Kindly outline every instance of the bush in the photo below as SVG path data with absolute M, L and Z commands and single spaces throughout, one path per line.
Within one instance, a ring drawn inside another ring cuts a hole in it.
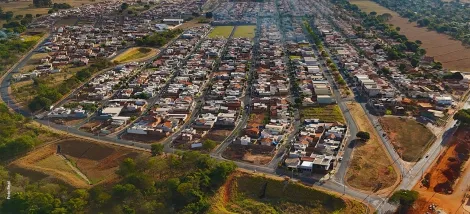
M 205 150 L 210 150 L 214 149 L 217 145 L 218 144 L 214 141 L 209 139 L 206 139 L 203 143 L 203 145 L 202 145 Z
M 361 140 L 366 141 L 370 139 L 370 134 L 367 132 L 363 131 L 359 131 L 356 135 L 356 137 L 360 138 Z

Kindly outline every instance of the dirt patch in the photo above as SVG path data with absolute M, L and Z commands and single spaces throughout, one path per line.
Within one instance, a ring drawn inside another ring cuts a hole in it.
M 433 133 L 422 124 L 414 120 L 405 118 L 393 117 L 381 117 L 379 121 L 382 127 L 385 131 L 390 139 L 394 147 L 398 152 L 401 156 L 404 161 L 410 162 L 414 162 L 418 161 L 427 150 L 429 144 L 433 141 L 434 137 Z
M 204 140 L 208 139 L 218 142 L 216 143 L 220 143 L 222 142 L 231 134 L 232 130 L 215 129 L 211 129 L 208 134 L 201 139 L 201 142 L 204 142 Z
M 400 17 L 398 14 L 372 1 L 366 0 L 352 0 L 351 3 L 356 4 L 363 11 L 368 13 L 374 11 L 379 14 L 388 13 L 392 15 L 392 19 L 387 22 L 401 28 L 399 33 L 406 36 L 411 41 L 419 40 L 422 42 L 422 46 L 426 51 L 428 56 L 433 56 L 438 61 L 442 63 L 445 68 L 453 70 L 470 71 L 470 49 L 462 45 L 460 41 L 452 39 L 451 37 L 444 34 L 440 34 L 434 31 L 430 31 L 425 28 L 419 28 L 415 22 L 410 23 L 408 19 Z
M 398 180 L 398 173 L 388 154 L 386 152 L 375 130 L 359 103 L 352 102 L 347 104 L 347 105 L 354 120 L 357 125 L 359 130 L 364 130 L 370 132 L 370 139 L 365 143 L 356 142 L 351 161 L 345 177 L 347 182 L 351 187 L 368 191 L 376 191 L 388 188 L 396 184 Z
M 223 153 L 223 157 L 233 160 L 244 161 L 252 164 L 259 165 L 265 165 L 269 163 L 272 159 L 274 154 L 275 148 L 271 146 L 253 145 L 246 146 L 244 145 L 232 143 L 227 148 Z
M 11 164 L 11 167 L 17 168 L 20 173 L 22 169 L 41 173 L 45 175 L 59 179 L 72 186 L 80 188 L 89 188 L 90 186 L 82 179 L 69 167 L 65 164 L 60 164 L 65 160 L 61 159 L 54 160 L 59 145 L 62 154 L 91 181 L 94 185 L 102 182 L 116 179 L 115 172 L 123 160 L 127 158 L 135 158 L 140 155 L 148 156 L 148 154 L 143 154 L 135 150 L 121 147 L 105 145 L 94 142 L 78 139 L 69 139 L 45 146 L 34 151 L 22 158 L 17 160 Z M 25 176 L 32 176 L 39 180 L 43 178 L 36 173 L 30 173 L 26 172 Z

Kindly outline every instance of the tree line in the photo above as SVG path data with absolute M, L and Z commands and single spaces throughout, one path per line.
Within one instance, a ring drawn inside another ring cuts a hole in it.
M 152 34 L 136 40 L 136 44 L 139 46 L 157 47 L 161 47 L 166 44 L 173 39 L 180 35 L 183 31 L 182 29 L 176 29 L 174 30 L 168 30 L 161 32 L 157 32 Z
M 38 213 L 51 213 L 55 214 L 70 213 L 195 213 L 205 213 L 211 207 L 211 198 L 218 189 L 225 181 L 228 176 L 237 168 L 233 162 L 218 162 L 206 155 L 193 151 L 148 158 L 125 159 L 117 171 L 120 180 L 116 183 L 96 186 L 89 190 L 83 189 L 71 189 L 57 184 L 44 182 L 30 182 L 27 178 L 7 172 L 4 168 L 0 167 L 0 180 L 10 180 L 15 190 L 19 190 L 12 193 L 10 200 L 5 200 L 5 196 L 0 198 L 0 213 L 9 214 Z

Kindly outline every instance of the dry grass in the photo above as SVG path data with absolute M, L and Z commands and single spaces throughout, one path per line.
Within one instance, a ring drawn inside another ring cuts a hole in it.
M 374 128 L 368 119 L 360 104 L 354 102 L 347 105 L 353 118 L 358 127 L 359 130 L 367 131 L 370 132 L 370 139 L 365 143 L 356 142 L 351 162 L 345 177 L 348 184 L 353 187 L 359 189 L 369 191 L 387 188 L 394 185 L 398 178 L 397 173 L 388 155 L 384 149 Z M 378 188 L 379 183 L 382 185 Z
M 361 213 L 367 213 L 368 209 L 365 205 L 353 200 L 342 198 L 333 194 L 293 182 L 287 181 L 282 178 L 269 176 L 259 176 L 242 172 L 234 172 L 227 180 L 214 197 L 214 202 L 208 213 L 294 213 L 298 214 L 323 213 L 346 213 L 350 214 Z M 265 195 L 261 200 L 259 197 L 261 190 L 266 183 L 266 188 Z
M 427 55 L 435 57 L 436 60 L 442 62 L 444 68 L 463 71 L 470 71 L 470 49 L 462 45 L 460 41 L 454 40 L 450 37 L 444 34 L 440 34 L 434 31 L 429 31 L 425 28 L 420 28 L 416 26 L 416 23 L 411 23 L 405 18 L 400 17 L 398 14 L 374 2 L 367 0 L 351 0 L 351 3 L 355 4 L 362 10 L 367 13 L 373 11 L 377 12 L 378 14 L 389 13 L 394 17 L 387 22 L 401 28 L 400 33 L 406 35 L 410 41 L 419 40 L 422 42 L 422 47 L 427 50 Z
M 383 128 L 386 132 L 392 143 L 394 147 L 398 152 L 401 156 L 404 161 L 413 162 L 419 160 L 426 151 L 429 145 L 434 138 L 434 134 L 422 124 L 418 123 L 417 121 L 405 118 L 391 117 L 384 117 L 379 120 Z
M 113 61 L 117 61 L 118 63 L 122 63 L 136 61 L 142 61 L 150 58 L 158 54 L 158 49 L 150 48 L 134 47 L 129 49 L 117 56 L 115 57 Z
M 11 11 L 16 15 L 20 15 L 31 14 L 34 16 L 37 14 L 47 14 L 49 8 L 35 8 L 32 3 L 32 1 L 12 1 L 7 3 L 5 2 L 0 3 L 0 7 L 5 11 Z M 97 3 L 105 0 L 97 0 L 93 1 L 89 0 L 54 0 L 53 3 L 67 3 L 74 7 L 80 6 L 84 4 L 88 4 Z

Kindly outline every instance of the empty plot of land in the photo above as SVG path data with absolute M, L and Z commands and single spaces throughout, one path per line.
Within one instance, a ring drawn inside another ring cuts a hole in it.
M 217 26 L 208 34 L 209 38 L 215 38 L 219 37 L 228 38 L 231 34 L 232 31 L 234 27 L 232 26 Z
M 106 145 L 94 142 L 77 139 L 68 139 L 56 143 L 45 146 L 12 163 L 14 166 L 46 174 L 47 175 L 59 179 L 68 184 L 75 187 L 86 188 L 90 186 L 87 182 L 76 173 L 73 168 L 69 166 L 65 160 L 56 154 L 58 146 L 60 146 L 60 153 L 68 159 L 71 163 L 74 166 L 94 184 L 112 180 L 116 178 L 115 172 L 122 161 L 127 158 L 137 158 L 142 152 L 126 148 Z M 149 155 L 145 153 L 144 156 Z
M 404 161 L 413 162 L 418 161 L 423 155 L 427 150 L 429 145 L 434 138 L 433 133 L 422 124 L 414 120 L 405 118 L 393 117 L 384 117 L 379 120 L 383 128 L 386 132 L 392 143 L 394 147 L 398 152 L 401 156 Z
M 445 68 L 453 70 L 470 71 L 470 49 L 462 45 L 460 41 L 454 40 L 450 37 L 444 34 L 440 34 L 434 31 L 430 31 L 425 28 L 417 27 L 416 23 L 411 23 L 405 18 L 400 17 L 398 14 L 374 2 L 367 0 L 351 0 L 351 3 L 355 4 L 362 10 L 368 13 L 374 11 L 379 14 L 388 13 L 392 15 L 392 19 L 387 22 L 401 28 L 399 33 L 406 35 L 409 40 L 420 40 L 422 43 L 422 47 L 427 51 L 427 55 L 434 56 L 436 60 L 442 63 Z
M 255 33 L 256 27 L 255 25 L 248 25 L 246 26 L 237 26 L 233 35 L 234 38 L 253 38 L 255 37 Z
M 113 61 L 117 61 L 118 63 L 122 63 L 134 61 L 142 61 L 150 58 L 158 54 L 158 50 L 153 48 L 133 47 L 116 56 Z
M 215 202 L 212 207 L 209 213 L 295 213 L 299 214 L 324 213 L 346 213 L 351 214 L 368 213 L 367 207 L 360 202 L 347 199 L 296 183 L 280 178 L 275 178 L 252 175 L 240 172 L 232 175 L 220 189 L 218 193 L 214 198 Z
M 327 105 L 323 106 L 309 107 L 304 107 L 300 110 L 301 118 L 302 120 L 307 119 L 318 119 L 324 122 L 336 122 L 345 123 L 344 118 L 340 109 L 338 105 Z
M 398 177 L 393 164 L 391 160 L 383 147 L 375 130 L 361 106 L 357 102 L 352 102 L 347 105 L 354 120 L 357 125 L 359 130 L 370 132 L 370 139 L 365 143 L 360 143 L 357 141 L 354 146 L 353 156 L 346 174 L 346 180 L 349 185 L 355 188 L 368 191 L 375 191 L 393 186 L 396 182 Z

